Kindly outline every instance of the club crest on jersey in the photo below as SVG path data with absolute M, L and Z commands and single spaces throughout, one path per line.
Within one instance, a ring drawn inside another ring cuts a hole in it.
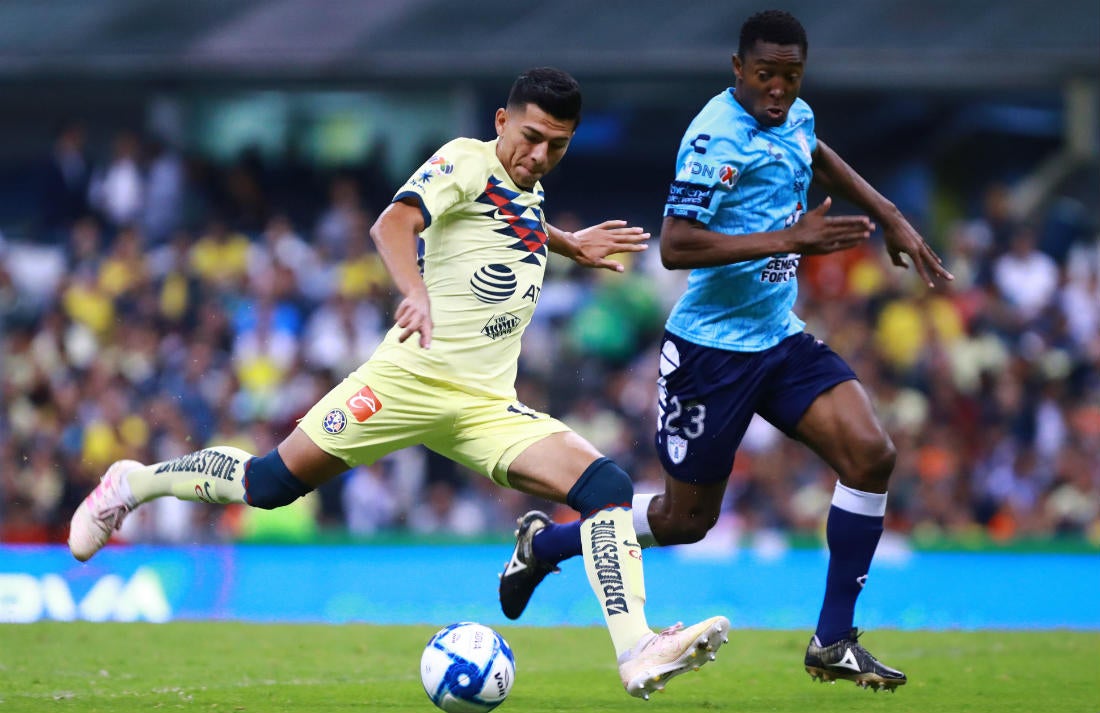
M 347 422 L 347 417 L 341 409 L 332 409 L 325 415 L 322 425 L 325 431 L 333 435 L 341 433 L 346 428 Z
M 688 441 L 683 437 L 676 435 L 669 435 L 667 442 L 667 450 L 669 457 L 673 463 L 678 465 L 682 463 L 686 457 L 688 446 Z
M 493 340 L 506 336 L 514 332 L 521 321 L 519 317 L 506 311 L 505 313 L 497 315 L 493 315 L 487 322 L 481 331 L 481 333 Z
M 486 303 L 493 304 L 501 303 L 513 295 L 517 286 L 517 279 L 514 273 L 507 265 L 499 264 L 491 264 L 479 268 L 474 274 L 469 283 L 471 291 L 478 300 Z

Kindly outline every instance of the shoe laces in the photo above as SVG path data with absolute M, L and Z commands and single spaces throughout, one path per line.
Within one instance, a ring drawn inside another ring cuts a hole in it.
M 120 490 L 117 476 L 103 479 L 92 493 L 90 508 L 95 515 L 95 519 L 102 523 L 106 527 L 108 532 L 119 529 L 126 516 L 132 509 L 126 502 Z
M 519 555 L 519 559 L 525 564 L 530 565 L 537 561 L 533 549 L 533 544 L 534 536 L 541 528 L 537 529 L 531 528 L 524 535 L 521 539 L 517 551 Z
M 673 625 L 668 627 L 660 632 L 657 636 L 670 636 L 676 634 L 684 628 L 682 622 L 678 622 Z
M 532 526 L 521 540 L 517 549 L 520 561 L 526 565 L 535 569 L 545 570 L 549 573 L 560 573 L 560 568 L 556 565 L 542 560 L 535 555 L 533 542 L 536 535 L 545 528 L 545 524 L 539 527 Z
M 684 629 L 682 621 L 677 623 L 664 629 L 652 637 L 642 648 L 643 651 L 648 650 L 656 651 L 672 644 L 677 644 L 676 637 Z

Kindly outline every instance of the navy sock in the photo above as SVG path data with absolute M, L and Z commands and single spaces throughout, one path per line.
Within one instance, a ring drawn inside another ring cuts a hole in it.
M 540 560 L 556 564 L 560 561 L 581 555 L 581 524 L 584 519 L 610 507 L 630 507 L 630 499 L 634 494 L 634 483 L 630 483 L 630 476 L 611 459 L 601 457 L 591 462 L 565 496 L 565 500 L 582 518 L 576 522 L 560 525 L 554 522 L 541 529 L 531 541 L 531 548 Z
M 884 517 L 855 514 L 833 505 L 830 509 L 827 522 L 826 533 L 830 554 L 825 595 L 816 632 L 817 637 L 822 645 L 827 645 L 848 637 L 853 626 L 856 600 L 862 589 L 876 548 L 883 530 Z
M 570 523 L 564 524 L 551 523 L 535 535 L 532 541 L 533 552 L 538 559 L 554 564 L 558 563 L 568 558 L 582 554 L 581 533 L 581 519 Z
M 581 521 L 600 511 L 610 508 L 630 508 L 633 492 L 633 485 L 628 474 L 609 458 L 600 457 L 589 465 L 567 494 L 567 503 L 582 515 L 582 520 L 562 525 L 552 523 L 537 533 L 532 540 L 532 549 L 538 559 L 554 564 L 582 554 Z

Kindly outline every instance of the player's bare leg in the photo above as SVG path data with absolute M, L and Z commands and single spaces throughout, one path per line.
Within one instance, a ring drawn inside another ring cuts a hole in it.
M 635 525 L 644 546 L 658 546 L 695 543 L 703 539 L 708 531 L 717 523 L 728 480 L 702 484 L 685 483 L 666 476 L 664 492 L 654 495 L 637 495 L 634 502 L 636 507 L 648 502 L 644 512 L 640 509 L 635 515 Z

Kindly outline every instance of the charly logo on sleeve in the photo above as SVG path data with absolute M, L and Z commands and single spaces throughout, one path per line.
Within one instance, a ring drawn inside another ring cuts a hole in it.
M 501 303 L 513 295 L 517 286 L 517 279 L 514 273 L 507 265 L 499 264 L 489 264 L 482 267 L 475 272 L 470 281 L 470 288 L 475 297 L 480 301 L 492 304 Z

